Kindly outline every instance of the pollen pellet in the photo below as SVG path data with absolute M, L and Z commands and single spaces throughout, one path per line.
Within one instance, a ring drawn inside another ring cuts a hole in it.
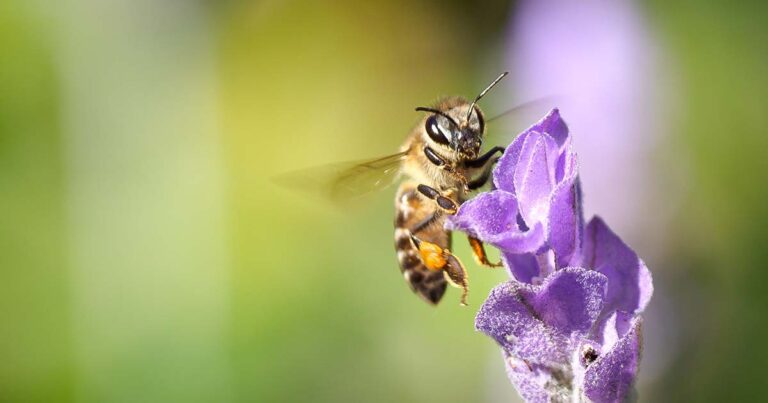
M 422 242 L 419 250 L 422 260 L 427 268 L 430 270 L 437 271 L 442 269 L 446 265 L 446 261 L 443 255 L 443 249 L 437 245 L 432 243 L 426 242 Z

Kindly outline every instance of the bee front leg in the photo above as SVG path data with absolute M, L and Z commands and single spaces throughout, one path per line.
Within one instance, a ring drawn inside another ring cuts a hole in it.
M 430 147 L 426 146 L 423 151 L 428 160 L 433 164 L 438 167 L 444 170 L 448 173 L 456 178 L 463 186 L 465 191 L 469 191 L 468 183 L 468 179 L 449 164 L 441 157 Z
M 447 249 L 443 249 L 439 245 L 429 242 L 420 240 L 418 237 L 412 235 L 411 239 L 418 250 L 422 261 L 427 269 L 434 271 L 443 270 L 445 276 L 448 282 L 455 287 L 463 289 L 460 302 L 463 306 L 467 306 L 468 284 L 468 275 L 463 265 L 458 258 Z
M 504 152 L 504 148 L 497 146 L 478 158 L 465 163 L 468 168 L 484 168 L 480 176 L 468 182 L 467 187 L 470 190 L 476 190 L 484 185 L 490 178 L 494 164 L 498 161 L 500 157 L 493 157 L 498 152 Z
M 445 196 L 441 195 L 439 191 L 427 185 L 421 184 L 417 186 L 417 190 L 423 195 L 429 199 L 435 201 L 439 208 L 448 214 L 455 215 L 458 209 L 457 203 Z
M 473 256 L 475 260 L 479 265 L 494 268 L 502 267 L 503 266 L 501 262 L 497 263 L 492 263 L 488 260 L 486 252 L 483 243 L 479 239 L 469 236 L 468 238 L 471 248 L 473 252 Z
M 491 159 L 495 154 L 499 152 L 503 153 L 505 151 L 503 147 L 496 146 L 481 156 L 473 160 L 466 162 L 466 166 L 473 168 L 479 168 L 485 166 Z
M 492 163 L 487 164 L 481 175 L 473 179 L 467 183 L 467 190 L 473 191 L 478 189 L 486 184 L 490 178 L 494 164 L 499 158 L 495 158 Z

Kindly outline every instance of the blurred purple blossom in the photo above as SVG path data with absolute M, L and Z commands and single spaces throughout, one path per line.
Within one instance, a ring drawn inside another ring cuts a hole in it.
M 509 377 L 526 401 L 581 401 L 585 398 L 595 402 L 622 402 L 631 392 L 638 370 L 641 349 L 640 316 L 650 300 L 653 290 L 651 274 L 641 259 L 599 218 L 595 217 L 585 226 L 582 218 L 577 159 L 572 150 L 568 128 L 555 108 L 543 119 L 522 133 L 507 149 L 494 170 L 494 189 L 464 203 L 447 224 L 448 229 L 462 230 L 500 249 L 513 280 L 495 288 L 476 316 L 476 328 L 494 338 L 503 350 Z
M 586 215 L 599 212 L 619 230 L 642 238 L 642 234 L 655 233 L 654 238 L 642 240 L 661 248 L 663 231 L 670 205 L 677 199 L 677 186 L 662 190 L 660 181 L 647 166 L 649 160 L 657 158 L 656 151 L 666 114 L 664 89 L 672 88 L 672 83 L 662 83 L 660 46 L 653 36 L 637 2 L 601 0 L 568 1 L 564 0 L 522 0 L 517 6 L 510 24 L 507 60 L 512 69 L 514 82 L 512 104 L 553 95 L 562 109 L 568 111 L 570 127 L 581 135 L 573 147 L 582 157 L 583 188 L 590 195 Z M 649 215 L 650 206 L 658 205 L 662 201 L 667 208 L 653 209 L 658 213 Z M 678 173 L 666 172 L 667 180 L 674 180 Z

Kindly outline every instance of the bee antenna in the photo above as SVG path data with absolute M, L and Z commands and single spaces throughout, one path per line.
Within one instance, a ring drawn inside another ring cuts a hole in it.
M 447 114 L 439 110 L 431 108 L 425 107 L 418 107 L 414 109 L 417 111 L 422 111 L 429 112 L 440 115 L 446 118 L 450 121 L 457 127 L 459 127 L 458 123 L 450 116 Z
M 471 104 L 468 111 L 465 121 L 469 122 L 468 121 L 470 117 L 472 112 L 474 109 L 477 102 L 487 93 L 502 79 L 510 72 L 504 72 L 499 76 L 480 93 L 474 100 Z

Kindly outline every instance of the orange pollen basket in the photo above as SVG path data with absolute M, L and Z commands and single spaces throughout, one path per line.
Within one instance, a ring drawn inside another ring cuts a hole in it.
M 446 264 L 446 260 L 443 255 L 443 249 L 437 245 L 432 243 L 426 242 L 421 242 L 419 250 L 422 260 L 428 269 L 434 271 L 438 271 L 442 269 Z

